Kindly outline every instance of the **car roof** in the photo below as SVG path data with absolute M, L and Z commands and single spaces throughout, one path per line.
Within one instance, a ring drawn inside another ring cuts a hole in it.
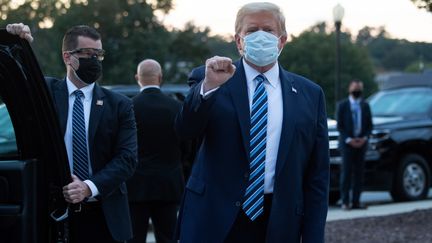
M 118 85 L 107 85 L 103 86 L 103 87 L 113 91 L 116 92 L 120 93 L 129 97 L 132 97 L 136 95 L 140 92 L 140 86 L 135 84 L 120 84 Z M 186 96 L 190 89 L 188 85 L 186 84 L 163 84 L 161 87 L 162 92 L 169 95 L 176 94 L 180 94 L 184 96 Z
M 422 73 L 404 73 L 397 75 L 392 76 L 382 85 L 381 90 L 388 90 L 404 88 L 411 87 L 432 87 L 432 70 L 428 70 Z

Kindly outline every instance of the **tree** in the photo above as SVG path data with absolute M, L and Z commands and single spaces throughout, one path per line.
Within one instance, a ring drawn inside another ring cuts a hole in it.
M 376 70 L 385 71 L 401 71 L 407 68 L 412 63 L 417 61 L 420 57 L 426 62 L 432 62 L 432 44 L 421 42 L 410 42 L 406 40 L 394 39 L 390 37 L 384 27 L 373 28 L 366 26 L 359 31 L 356 40 L 357 45 L 366 47 L 373 61 Z
M 196 26 L 191 21 L 185 25 L 185 29 L 182 31 L 176 30 L 171 33 L 172 40 L 167 48 L 169 53 L 168 58 L 169 62 L 166 63 L 165 70 L 168 77 L 175 82 L 185 82 L 188 75 L 192 68 L 204 64 L 205 59 L 210 57 L 210 52 L 207 45 L 210 29 L 206 28 L 202 29 Z
M 332 115 L 335 111 L 334 91 L 335 85 L 335 64 L 336 60 L 335 45 L 335 35 L 328 30 L 322 23 L 321 23 L 305 31 L 287 43 L 280 57 L 280 63 L 290 71 L 300 74 L 314 81 L 322 87 L 326 96 L 328 114 Z M 374 72 L 372 63 L 366 49 L 354 44 L 348 34 L 342 35 L 341 48 L 342 65 L 341 68 L 341 90 L 346 91 L 350 80 L 355 79 L 359 79 L 364 82 L 366 95 L 370 94 L 376 90 L 376 85 L 374 81 Z
M 157 19 L 153 12 L 160 11 L 166 13 L 172 8 L 171 0 L 157 0 L 153 1 L 137 0 L 120 1 L 114 0 L 58 0 L 36 1 L 25 0 L 21 5 L 14 5 L 14 1 L 1 1 L 0 6 L 2 13 L 2 24 L 17 22 L 24 22 L 30 25 L 36 39 L 33 46 L 43 71 L 46 75 L 59 76 L 64 76 L 64 66 L 61 56 L 61 39 L 66 30 L 72 26 L 80 24 L 84 24 L 95 27 L 101 33 L 103 41 L 103 47 L 107 52 L 103 63 L 104 69 L 103 84 L 120 83 L 135 83 L 134 76 L 137 64 L 144 58 L 154 58 L 163 64 L 166 60 L 168 48 L 171 40 L 169 32 L 165 28 Z
M 411 0 L 417 7 L 421 9 L 425 9 L 430 12 L 432 12 L 432 0 Z

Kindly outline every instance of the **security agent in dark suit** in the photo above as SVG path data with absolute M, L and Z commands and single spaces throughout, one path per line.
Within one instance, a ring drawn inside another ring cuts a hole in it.
M 175 118 L 181 107 L 179 102 L 161 92 L 160 87 L 162 80 L 162 70 L 160 65 L 156 60 L 146 59 L 138 65 L 136 77 L 142 92 L 133 98 L 134 109 L 137 123 L 139 164 L 135 173 L 127 182 L 134 237 L 128 242 L 145 242 L 150 218 L 151 218 L 154 228 L 157 243 L 174 242 L 173 237 L 177 216 L 178 205 L 184 188 L 184 181 L 181 160 L 182 156 L 181 144 L 174 130 L 174 124 Z
M 86 26 L 75 26 L 68 30 L 63 39 L 62 54 L 67 70 L 67 76 L 63 79 L 47 78 L 47 83 L 55 104 L 64 138 L 73 180 L 70 184 L 64 186 L 63 193 L 66 201 L 75 206 L 70 208 L 68 216 L 71 242 L 75 243 L 98 242 L 124 242 L 132 237 L 132 231 L 127 198 L 127 191 L 125 182 L 133 173 L 137 164 L 136 149 L 136 125 L 131 101 L 123 96 L 100 87 L 96 82 L 102 74 L 102 62 L 104 55 L 100 34 L 93 28 Z M 7 27 L 9 32 L 31 41 L 32 39 L 28 26 L 20 24 L 14 24 Z
M 343 158 L 340 181 L 340 187 L 342 203 L 342 209 L 347 210 L 351 208 L 356 209 L 361 209 L 366 207 L 360 204 L 360 196 L 363 184 L 364 162 L 364 158 L 368 143 L 368 138 L 373 128 L 370 107 L 361 97 L 363 90 L 363 83 L 357 79 L 350 82 L 349 89 L 350 96 L 339 103 L 337 107 L 337 127 L 340 134 L 339 139 L 339 147 Z M 350 203 L 350 190 L 352 189 L 351 206 Z

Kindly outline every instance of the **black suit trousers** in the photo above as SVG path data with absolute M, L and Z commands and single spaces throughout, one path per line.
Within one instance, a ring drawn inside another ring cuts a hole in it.
M 349 145 L 345 145 L 342 149 L 342 162 L 340 182 L 341 198 L 343 204 L 350 204 L 350 190 L 352 190 L 352 197 L 351 201 L 353 205 L 359 205 L 360 200 L 360 196 L 362 189 L 363 185 L 364 163 L 364 159 L 367 146 L 364 146 L 360 148 L 353 148 Z
M 93 243 L 100 242 L 109 243 L 120 242 L 114 240 L 108 228 L 102 208 L 99 203 L 83 203 L 82 207 L 80 212 L 70 212 L 69 215 L 70 243 Z M 79 208 L 79 204 L 75 208 Z
M 160 201 L 150 201 L 146 202 L 131 202 L 130 207 L 133 230 L 134 235 L 132 240 L 128 241 L 130 243 L 145 243 L 146 241 L 149 223 L 149 219 L 153 220 L 152 221 L 156 240 L 157 243 L 173 243 L 175 227 L 177 218 L 178 204 L 174 202 Z

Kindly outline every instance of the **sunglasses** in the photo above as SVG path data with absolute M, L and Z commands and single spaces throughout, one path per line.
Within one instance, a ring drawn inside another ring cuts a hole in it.
M 100 61 L 102 61 L 104 60 L 105 50 L 101 49 L 89 48 L 80 48 L 68 52 L 71 54 L 79 54 L 88 57 L 88 58 L 95 57 Z

